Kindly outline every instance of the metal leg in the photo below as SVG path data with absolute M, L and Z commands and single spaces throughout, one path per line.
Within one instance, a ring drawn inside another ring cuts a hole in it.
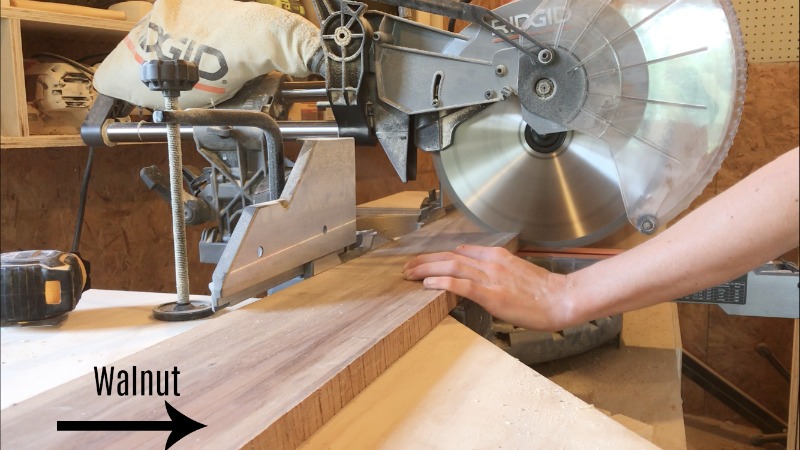
M 684 350 L 682 360 L 682 372 L 686 376 L 764 432 L 770 434 L 783 434 L 788 426 L 785 421 L 768 410 L 715 371 L 703 363 L 696 357 Z

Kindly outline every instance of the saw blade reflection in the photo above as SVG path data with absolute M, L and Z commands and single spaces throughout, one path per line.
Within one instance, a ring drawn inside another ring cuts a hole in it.
M 456 129 L 451 147 L 433 155 L 436 169 L 445 190 L 460 210 L 492 230 L 518 232 L 522 241 L 530 245 L 553 247 L 579 246 L 594 242 L 616 231 L 627 221 L 616 169 L 607 144 L 600 139 L 574 131 L 568 131 L 557 148 L 539 148 L 525 133 L 527 125 L 522 119 L 520 102 L 513 97 L 484 109 Z

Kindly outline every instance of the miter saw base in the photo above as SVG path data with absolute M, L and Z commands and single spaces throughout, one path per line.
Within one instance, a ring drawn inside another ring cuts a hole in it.
M 604 345 L 613 345 L 619 348 L 622 326 L 622 315 L 615 315 L 596 320 L 590 322 L 553 333 L 540 331 L 526 330 L 495 319 L 492 324 L 490 340 L 496 345 L 525 364 L 533 365 L 578 355 L 595 349 Z
M 607 344 L 619 346 L 623 320 L 622 314 L 599 318 L 582 324 L 555 332 L 535 331 L 515 326 L 495 318 L 492 322 L 491 331 L 488 337 L 493 343 L 527 365 L 533 365 L 578 355 Z M 589 266 L 600 260 L 603 256 L 587 255 L 552 255 L 548 254 L 534 255 L 527 254 L 524 259 L 554 273 L 564 274 L 571 273 Z

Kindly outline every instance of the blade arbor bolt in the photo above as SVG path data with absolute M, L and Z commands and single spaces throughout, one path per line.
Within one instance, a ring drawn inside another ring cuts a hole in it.
M 534 91 L 538 97 L 545 99 L 552 96 L 555 90 L 555 85 L 553 81 L 547 78 L 542 78 L 536 82 L 534 87 Z

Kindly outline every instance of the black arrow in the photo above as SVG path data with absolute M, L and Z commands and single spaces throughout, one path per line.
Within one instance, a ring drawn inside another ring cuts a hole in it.
M 197 430 L 207 426 L 185 416 L 165 401 L 166 409 L 171 420 L 169 421 L 57 421 L 57 431 L 171 431 L 165 446 L 165 450 L 168 449 L 179 440 Z

